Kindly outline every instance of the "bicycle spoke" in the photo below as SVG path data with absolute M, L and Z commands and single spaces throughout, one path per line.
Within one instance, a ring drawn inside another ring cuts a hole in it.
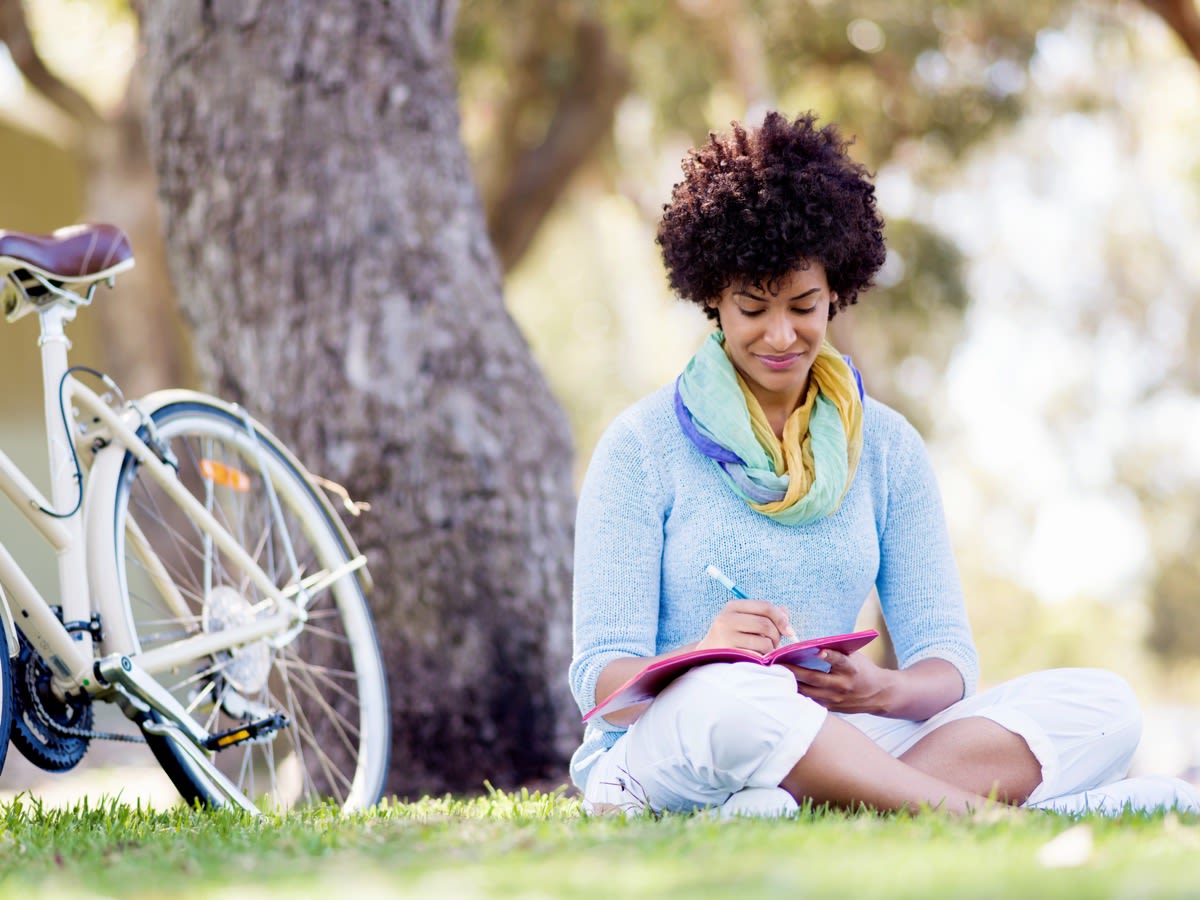
M 211 697 L 215 690 L 215 683 L 210 680 L 187 707 L 187 712 L 192 713 L 196 710 L 205 699 Z
M 314 680 L 319 679 L 324 687 L 337 693 L 357 705 L 358 699 L 357 695 L 347 691 L 343 684 L 338 683 L 332 676 L 337 675 L 349 682 L 354 682 L 354 674 L 343 670 L 336 670 L 323 666 L 315 666 L 301 659 L 289 656 L 286 661 L 281 661 L 281 666 L 294 667 L 298 670 L 307 672 Z
M 248 786 L 253 792 L 253 772 L 252 745 L 248 745 L 244 750 L 239 768 L 239 773 L 235 783 L 244 786 Z M 246 785 L 249 780 L 250 784 Z
M 304 739 L 312 753 L 316 758 L 331 788 L 336 782 L 343 782 L 346 791 L 338 796 L 344 797 L 352 782 L 343 775 L 324 749 L 309 721 L 304 707 L 298 702 L 293 702 L 287 705 L 296 716 L 297 720 L 293 727 L 298 728 L 298 736 Z M 291 680 L 285 678 L 289 697 L 296 698 L 291 686 Z M 295 750 L 300 751 L 300 739 L 294 743 Z M 315 786 L 311 786 L 310 793 L 315 793 Z M 306 780 L 308 780 L 307 767 L 305 765 Z
M 316 707 L 325 713 L 326 717 L 336 731 L 338 736 L 347 750 L 351 751 L 355 746 L 359 733 L 346 716 L 334 709 L 325 696 L 319 691 L 311 680 L 299 676 L 294 683 L 310 697 Z M 353 732 L 352 736 L 346 732 Z M 290 679 L 289 684 L 293 683 Z
M 330 642 L 345 645 L 349 643 L 345 635 L 325 629 L 313 627 L 306 623 L 306 627 L 305 634 L 311 637 L 320 637 Z
M 345 544 L 306 476 L 240 416 L 186 401 L 177 415 L 155 416 L 156 426 L 178 461 L 178 481 L 254 562 L 257 574 L 232 561 L 202 525 L 135 464 L 124 483 L 128 493 L 118 501 L 118 527 L 131 518 L 142 526 L 142 554 L 127 540 L 123 560 L 137 642 L 142 648 L 165 649 L 189 637 L 243 627 L 278 611 L 277 603 L 258 588 L 260 575 L 307 611 L 305 620 L 281 648 L 272 647 L 269 636 L 180 664 L 164 678 L 169 689 L 210 734 L 225 732 L 278 711 L 288 717 L 289 726 L 214 753 L 218 767 L 250 798 L 286 808 L 327 798 L 354 808 L 373 803 L 381 790 L 387 754 L 386 692 L 374 632 L 358 572 L 365 560 Z M 193 779 L 190 763 L 167 746 L 168 773 L 185 790 L 206 791 L 204 779 Z

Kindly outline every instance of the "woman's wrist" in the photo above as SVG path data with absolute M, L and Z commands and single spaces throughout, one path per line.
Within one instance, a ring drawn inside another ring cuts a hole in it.
M 933 658 L 919 661 L 908 667 L 896 670 L 882 670 L 887 673 L 880 695 L 880 716 L 917 720 L 924 720 L 948 707 L 962 697 L 963 687 L 961 675 L 955 667 L 945 660 Z
M 880 716 L 894 718 L 903 718 L 896 710 L 903 708 L 904 698 L 905 676 L 903 670 L 880 668 L 882 681 L 876 697 L 878 707 L 875 714 Z

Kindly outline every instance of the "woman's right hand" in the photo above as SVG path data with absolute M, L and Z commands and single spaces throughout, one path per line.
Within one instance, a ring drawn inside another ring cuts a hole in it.
M 655 662 L 696 649 L 737 648 L 763 654 L 777 646 L 783 634 L 794 638 L 794 632 L 789 623 L 786 609 L 762 600 L 737 600 L 728 602 L 711 624 L 704 638 L 696 644 L 679 647 L 670 652 L 652 658 L 636 657 L 619 657 L 608 663 L 600 673 L 595 692 L 596 704 L 601 703 L 624 683 Z M 628 726 L 639 717 L 649 703 L 642 703 L 605 715 L 604 719 L 611 724 Z
M 795 633 L 789 624 L 787 610 L 763 600 L 746 600 L 736 599 L 728 602 L 711 624 L 706 634 L 698 643 L 695 649 L 736 648 L 765 654 L 777 647 L 783 635 L 794 637 Z

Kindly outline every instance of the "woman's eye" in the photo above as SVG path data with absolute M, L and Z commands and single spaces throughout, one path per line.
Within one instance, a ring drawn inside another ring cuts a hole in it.
M 765 311 L 761 309 L 748 309 L 739 307 L 740 312 L 745 316 L 751 318 L 759 316 Z

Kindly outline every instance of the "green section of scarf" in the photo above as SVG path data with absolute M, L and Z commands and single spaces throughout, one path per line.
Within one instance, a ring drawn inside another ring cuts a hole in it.
M 812 367 L 808 393 L 786 421 L 782 441 L 774 433 L 758 401 L 725 352 L 723 332 L 711 334 L 689 362 L 677 382 L 677 411 L 683 429 L 698 447 L 717 462 L 731 488 L 755 510 L 785 525 L 802 525 L 835 513 L 853 480 L 862 445 L 862 401 L 857 377 L 852 367 L 828 342 L 823 345 Z

